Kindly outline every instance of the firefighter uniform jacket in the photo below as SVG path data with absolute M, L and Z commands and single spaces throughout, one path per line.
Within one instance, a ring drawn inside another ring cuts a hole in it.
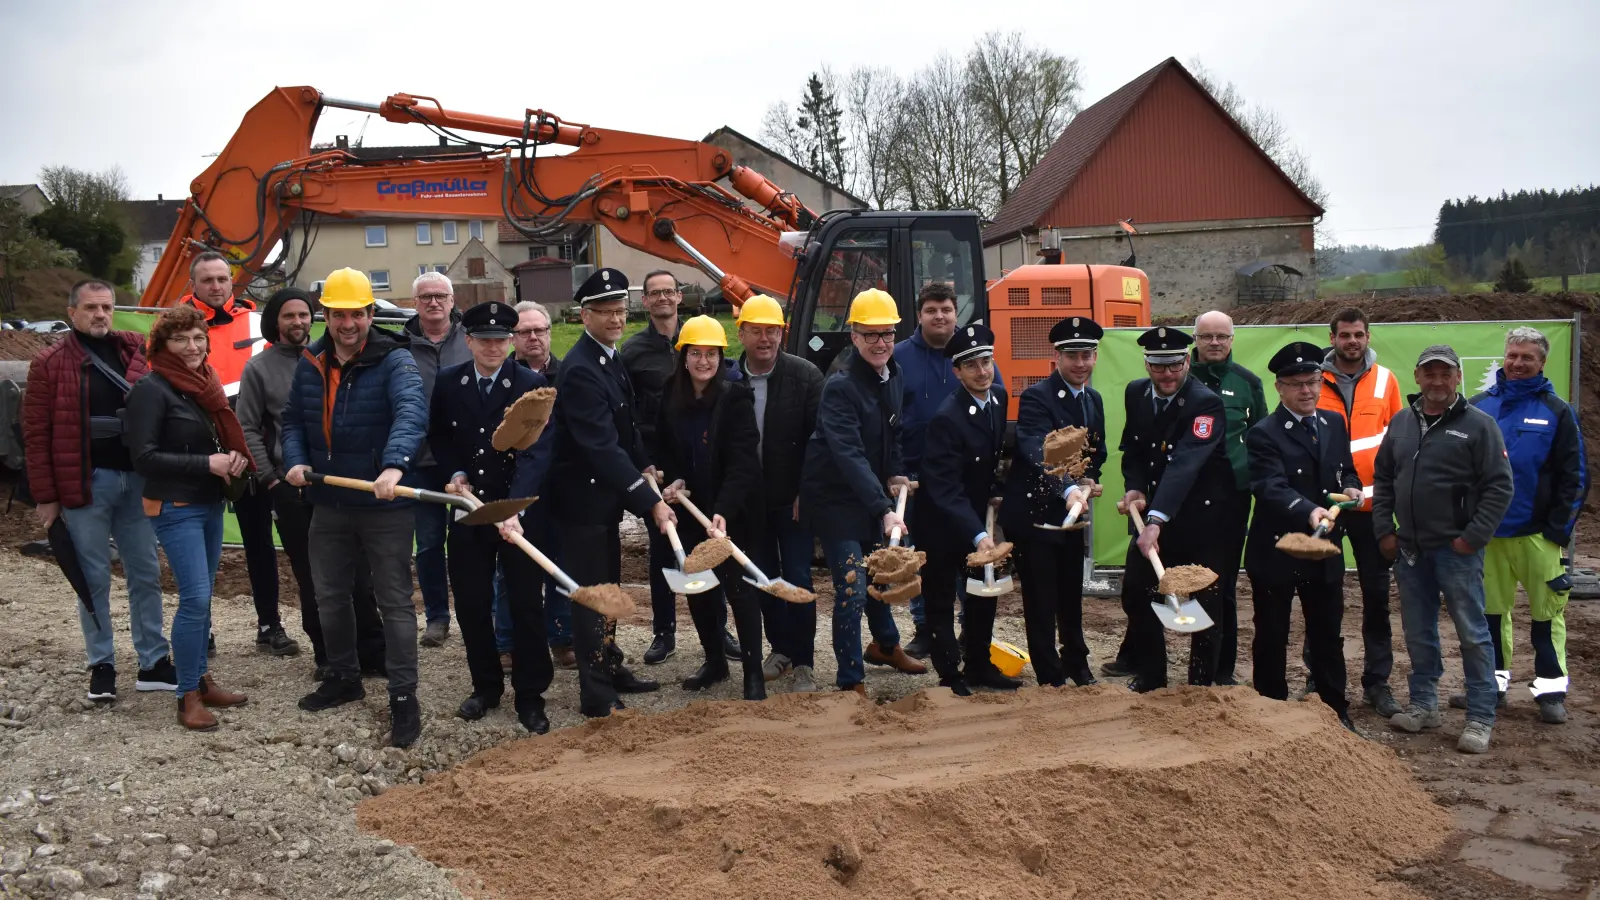
M 990 388 L 987 402 L 982 406 L 963 388 L 944 398 L 926 427 L 917 503 L 911 508 L 911 533 L 917 536 L 918 545 L 930 552 L 967 553 L 974 547 L 974 539 L 985 530 L 985 519 L 989 498 L 1000 496 L 1002 489 L 996 473 L 1007 420 L 1007 397 L 997 384 Z
M 555 515 L 565 524 L 600 526 L 619 524 L 624 508 L 647 520 L 658 498 L 641 474 L 651 464 L 635 419 L 631 384 L 618 353 L 609 351 L 585 332 L 564 358 L 557 383 L 558 395 L 550 425 L 556 429 L 549 487 Z
M 1090 460 L 1084 474 L 1098 483 L 1107 455 L 1104 403 L 1098 391 L 1086 386 L 1080 400 L 1057 371 L 1032 385 L 1021 394 L 1017 410 L 1016 449 L 1007 480 L 999 521 L 1010 539 L 1063 544 L 1065 532 L 1037 529 L 1036 524 L 1060 524 L 1066 516 L 1064 493 L 1068 486 L 1062 479 L 1045 473 L 1042 465 L 1044 440 L 1050 432 L 1070 426 L 1083 427 L 1089 431 Z
M 1276 542 L 1287 533 L 1312 533 L 1309 517 L 1314 507 L 1329 507 L 1328 493 L 1360 494 L 1362 486 L 1349 450 L 1349 437 L 1341 417 L 1322 409 L 1315 410 L 1316 437 L 1281 403 L 1273 414 L 1250 429 L 1246 436 L 1255 508 L 1246 543 L 1245 566 L 1253 581 L 1286 585 L 1306 581 L 1330 583 L 1341 580 L 1344 566 L 1342 555 L 1322 560 L 1301 560 L 1276 549 Z M 1336 544 L 1341 540 L 1342 531 L 1336 524 L 1326 537 Z
M 1145 519 L 1150 522 L 1151 514 L 1164 515 L 1173 527 L 1163 527 L 1162 545 L 1164 558 L 1168 547 L 1176 548 L 1179 533 L 1185 536 L 1184 547 L 1218 539 L 1215 529 L 1225 500 L 1236 490 L 1233 471 L 1227 456 L 1224 437 L 1225 415 L 1221 399 L 1197 379 L 1189 376 L 1157 415 L 1154 390 L 1148 377 L 1131 382 L 1125 390 L 1126 423 L 1120 446 L 1125 490 L 1140 490 L 1146 497 Z
M 548 426 L 537 442 L 525 451 L 493 449 L 491 440 L 508 407 L 528 391 L 547 385 L 543 377 L 508 358 L 491 380 L 488 396 L 482 392 L 474 361 L 443 367 L 437 375 L 430 405 L 429 445 L 446 478 L 462 472 L 480 501 L 488 502 L 516 497 L 537 496 L 548 472 L 553 436 Z

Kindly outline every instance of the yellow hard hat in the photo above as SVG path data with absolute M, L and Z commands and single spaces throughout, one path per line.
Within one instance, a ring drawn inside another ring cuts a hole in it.
M 699 315 L 689 319 L 683 324 L 675 347 L 680 350 L 686 345 L 713 346 L 724 348 L 728 346 L 726 334 L 722 324 L 711 316 Z
M 1008 642 L 993 640 L 990 646 L 990 661 L 996 668 L 1006 676 L 1014 678 L 1019 677 L 1024 667 L 1029 661 L 1030 657 L 1025 651 Z
M 897 304 L 893 297 L 883 290 L 873 288 L 860 292 L 851 302 L 847 323 L 875 326 L 894 325 L 901 321 Z
M 365 273 L 348 267 L 333 271 L 324 282 L 321 296 L 319 301 L 322 307 L 336 309 L 361 309 L 374 304 L 375 299 L 369 278 Z
M 776 299 L 763 294 L 758 294 L 746 300 L 740 310 L 735 322 L 736 326 L 746 324 L 767 326 L 772 325 L 781 326 L 785 325 L 782 307 Z

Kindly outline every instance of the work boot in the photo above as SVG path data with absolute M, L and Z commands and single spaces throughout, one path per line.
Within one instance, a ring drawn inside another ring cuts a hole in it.
M 365 698 L 365 690 L 360 679 L 345 679 L 335 676 L 330 676 L 322 681 L 315 690 L 298 701 L 298 707 L 303 711 L 318 712 Z
M 1547 724 L 1563 724 L 1567 722 L 1567 714 L 1563 698 L 1542 698 L 1538 700 L 1540 720 Z
M 722 645 L 724 654 L 726 659 L 736 661 L 740 660 L 742 656 L 742 649 L 738 641 L 725 627 L 722 634 Z
M 1340 725 L 1353 734 L 1360 736 L 1360 732 L 1355 727 L 1347 711 L 1340 711 L 1338 714 Z
M 887 654 L 876 641 L 871 641 L 865 649 L 862 657 L 866 663 L 891 667 L 903 673 L 916 675 L 925 674 L 928 670 L 927 666 L 912 659 L 906 654 L 904 648 L 897 645 Z
M 555 668 L 565 670 L 574 670 L 577 666 L 575 652 L 571 645 L 551 647 L 552 660 Z
M 1101 669 L 1102 676 L 1111 678 L 1120 677 L 1126 677 L 1134 675 L 1135 671 L 1131 664 L 1125 664 L 1120 660 L 1115 659 L 1103 665 Z
M 1452 694 L 1449 699 L 1449 707 L 1457 709 L 1468 709 L 1467 696 L 1465 692 Z M 1507 691 L 1499 691 L 1497 696 L 1496 709 L 1505 708 L 1507 701 Z
M 617 674 L 613 676 L 613 688 L 620 693 L 645 693 L 657 691 L 660 686 L 657 681 L 638 677 L 627 668 L 619 666 Z
M 328 664 L 324 662 L 316 664 L 313 673 L 313 680 L 319 682 L 325 681 L 329 677 L 331 670 Z
M 1135 676 L 1127 685 L 1130 691 L 1141 694 L 1164 688 L 1165 684 L 1148 683 Z
M 1022 686 L 1022 680 L 1005 675 L 996 668 L 991 665 L 974 670 L 969 668 L 965 673 L 965 679 L 971 686 L 1004 691 L 1016 690 Z
M 492 698 L 474 693 L 461 703 L 456 713 L 457 717 L 467 721 L 474 721 L 482 719 L 488 711 L 499 706 L 500 699 L 496 697 Z
M 272 625 L 258 628 L 258 634 L 256 640 L 256 651 L 279 657 L 295 656 L 301 651 L 298 643 L 289 637 L 281 625 Z
M 1474 754 L 1486 753 L 1489 748 L 1492 732 L 1492 726 L 1486 723 L 1469 720 L 1466 725 L 1458 741 L 1457 748 L 1459 752 Z
M 391 746 L 402 749 L 410 747 L 420 736 L 421 724 L 419 704 L 414 694 L 391 695 L 390 701 L 391 723 Z
M 790 659 L 783 654 L 774 651 L 768 655 L 763 665 L 762 669 L 765 680 L 777 680 L 790 672 L 792 668 Z
M 1400 713 L 1402 709 L 1395 698 L 1388 684 L 1376 684 L 1364 689 L 1364 697 L 1367 704 L 1375 709 L 1378 715 L 1386 718 L 1390 718 Z
M 109 703 L 117 700 L 116 687 L 116 673 L 114 665 L 109 663 L 101 663 L 90 668 L 91 675 L 90 684 L 87 694 L 87 699 L 97 703 Z
M 1316 686 L 1313 678 L 1308 674 L 1304 687 L 1299 693 L 1296 699 L 1301 700 L 1305 700 L 1312 695 L 1316 693 Z
M 702 691 L 729 678 L 730 672 L 726 659 L 715 659 L 704 662 L 691 676 L 684 679 L 682 683 L 682 689 L 689 691 Z
M 763 701 L 767 698 L 764 673 L 752 667 L 745 670 L 744 677 L 744 699 L 748 701 Z
M 1086 687 L 1098 683 L 1091 670 L 1086 664 L 1076 671 L 1069 674 L 1070 680 L 1079 687 Z
M 241 693 L 226 691 L 217 686 L 209 673 L 201 675 L 200 686 L 198 692 L 204 705 L 213 708 L 227 708 L 245 705 L 248 701 L 247 695 Z
M 517 706 L 517 716 L 520 724 L 528 731 L 536 735 L 543 735 L 549 732 L 551 724 L 544 710 L 542 701 L 526 704 L 519 702 Z
M 1413 703 L 1402 712 L 1390 718 L 1389 723 L 1394 729 L 1414 734 L 1426 729 L 1436 729 L 1442 725 L 1442 717 L 1437 709 L 1429 709 Z
M 645 665 L 658 665 L 676 653 L 675 640 L 675 634 L 668 632 L 656 633 L 650 646 L 645 653 L 643 660 Z
M 962 697 L 969 697 L 973 695 L 973 692 L 964 679 L 958 676 L 953 677 L 939 679 L 940 686 L 950 689 L 955 696 Z
M 196 690 L 187 692 L 177 699 L 177 717 L 179 724 L 190 730 L 199 731 L 214 731 L 218 726 L 218 721 L 212 713 L 205 708 L 200 691 Z
M 920 660 L 926 660 L 931 653 L 932 636 L 924 625 L 916 625 L 911 640 L 903 645 L 907 656 Z
M 817 692 L 819 688 L 815 680 L 813 668 L 809 666 L 794 666 L 791 681 L 791 692 L 800 693 L 812 693 Z
M 447 639 L 449 632 L 449 619 L 443 619 L 427 623 L 419 642 L 422 647 L 437 647 L 442 645 Z

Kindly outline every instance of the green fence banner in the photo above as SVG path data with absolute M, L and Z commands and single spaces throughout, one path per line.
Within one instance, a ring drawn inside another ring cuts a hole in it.
M 1571 320 L 1536 321 L 1404 323 L 1371 325 L 1371 348 L 1376 351 L 1378 363 L 1393 371 L 1403 395 L 1415 394 L 1414 363 L 1423 350 L 1433 344 L 1449 344 L 1461 358 L 1463 369 L 1462 391 L 1469 397 L 1492 384 L 1503 355 L 1506 332 L 1523 324 L 1538 328 L 1549 339 L 1551 350 L 1544 372 L 1562 397 L 1571 401 L 1574 324 Z M 1101 343 L 1092 385 L 1104 396 L 1110 454 L 1101 475 L 1105 490 L 1094 506 L 1094 557 L 1096 566 L 1122 567 L 1128 546 L 1127 519 L 1116 512 L 1115 503 L 1124 494 L 1118 449 L 1125 419 L 1123 404 L 1125 384 L 1147 376 L 1136 339 L 1143 329 L 1108 329 Z M 1238 326 L 1235 330 L 1233 360 L 1261 377 L 1269 408 L 1263 414 L 1270 414 L 1279 403 L 1267 363 L 1278 348 L 1297 340 L 1328 346 L 1326 323 L 1299 325 Z M 1347 547 L 1347 566 L 1354 566 Z

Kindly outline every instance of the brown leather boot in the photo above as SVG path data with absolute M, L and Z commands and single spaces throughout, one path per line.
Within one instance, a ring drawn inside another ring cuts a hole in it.
M 902 646 L 897 645 L 891 653 L 884 653 L 876 641 L 868 643 L 863 654 L 864 661 L 869 664 L 889 666 L 903 673 L 916 675 L 925 674 L 928 670 L 927 666 L 918 662 L 906 654 Z
M 217 686 L 212 679 L 209 673 L 201 676 L 200 687 L 197 693 L 205 706 L 216 708 L 226 708 L 239 706 L 248 703 L 248 698 L 245 694 L 226 691 Z
M 200 691 L 196 690 L 184 694 L 178 699 L 177 714 L 178 722 L 188 729 L 198 731 L 212 731 L 218 727 L 218 721 L 204 706 Z

